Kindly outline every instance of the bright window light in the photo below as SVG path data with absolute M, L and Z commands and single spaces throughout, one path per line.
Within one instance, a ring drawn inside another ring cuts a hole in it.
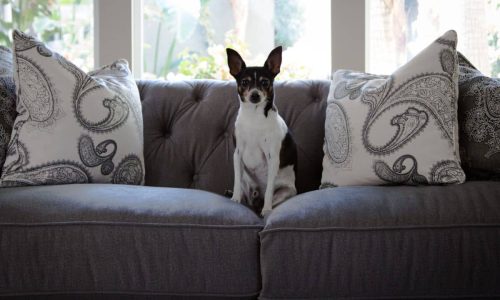
M 331 64 L 331 49 L 330 0 L 320 0 L 310 1 L 304 0 L 144 0 L 144 26 L 143 30 L 144 78 L 163 78 L 172 79 L 197 78 L 230 79 L 227 66 L 225 47 L 231 47 L 238 51 L 249 65 L 262 65 L 271 50 L 278 45 L 284 46 L 282 70 L 279 79 L 304 78 L 328 78 Z
M 440 35 L 450 29 L 456 30 L 458 35 L 458 50 L 464 54 L 473 64 L 485 74 L 498 77 L 500 73 L 500 0 L 396 0 L 392 1 L 380 0 L 371 0 L 366 2 L 368 7 L 368 41 L 367 45 L 368 57 L 367 71 L 372 73 L 389 74 L 405 63 Z

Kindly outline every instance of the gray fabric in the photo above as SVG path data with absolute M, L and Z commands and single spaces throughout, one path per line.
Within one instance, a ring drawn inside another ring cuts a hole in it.
M 2 297 L 2 299 L 23 300 L 145 300 L 143 299 L 150 300 L 217 300 L 221 299 L 226 300 L 253 300 L 258 299 L 257 296 L 243 297 L 227 297 L 217 296 L 213 297 L 209 296 L 190 296 L 168 295 L 163 295 L 119 294 L 66 294 L 56 295 L 52 294 L 50 295 L 40 295 L 18 296 L 10 296 Z
M 369 298 L 404 297 L 467 297 L 493 296 L 500 297 L 500 220 L 500 183 L 490 182 L 468 182 L 459 186 L 383 187 L 346 187 L 326 189 L 300 195 L 278 206 L 268 218 L 261 236 L 262 299 L 301 298 L 365 297 Z
M 161 186 L 190 187 L 206 190 L 221 194 L 233 187 L 233 165 L 232 160 L 234 149 L 233 140 L 234 122 L 239 106 L 235 82 L 207 80 L 193 80 L 177 82 L 157 81 L 138 81 L 143 106 L 146 174 L 146 185 Z M 291 130 L 298 147 L 298 171 L 296 185 L 299 193 L 317 189 L 320 183 L 323 152 L 324 126 L 326 102 L 330 81 L 317 81 L 295 80 L 275 83 L 275 101 L 281 115 Z
M 258 250 L 258 233 L 262 227 L 262 221 L 248 209 L 225 198 L 203 191 L 118 185 L 91 184 L 0 189 L 0 285 L 0 295 L 87 293 L 162 294 L 200 296 L 255 296 L 260 290 Z
M 0 175 L 5 160 L 8 144 L 10 140 L 14 120 L 17 114 L 15 104 L 16 97 L 15 94 L 15 87 L 12 70 L 12 54 L 10 49 L 2 46 L 0 46 Z
M 460 153 L 463 167 L 469 179 L 496 179 L 500 181 L 500 79 L 487 77 L 474 67 L 463 55 L 459 53 L 459 100 L 458 113 L 460 128 Z

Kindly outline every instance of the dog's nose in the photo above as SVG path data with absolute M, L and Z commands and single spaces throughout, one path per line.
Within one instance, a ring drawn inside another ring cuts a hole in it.
M 258 93 L 257 92 L 253 92 L 250 97 L 250 101 L 253 103 L 258 103 L 260 101 L 260 97 Z

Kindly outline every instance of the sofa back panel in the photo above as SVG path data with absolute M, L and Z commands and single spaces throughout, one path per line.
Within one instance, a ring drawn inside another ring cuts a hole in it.
M 290 81 L 278 82 L 275 91 L 276 103 L 279 112 L 292 132 L 298 149 L 298 160 L 296 185 L 299 193 L 318 189 L 321 180 L 322 170 L 324 131 L 324 126 L 326 111 L 326 101 L 328 94 L 330 85 L 330 81 L 297 81 Z
M 239 107 L 235 81 L 199 80 L 173 81 L 156 81 L 144 80 L 137 82 L 141 96 L 144 121 L 144 149 L 146 168 L 146 185 L 195 188 L 222 194 L 233 186 L 233 158 L 234 146 L 233 141 L 234 123 Z M 317 189 L 321 179 L 326 101 L 330 82 L 325 80 L 296 80 L 275 83 L 275 102 L 280 113 L 293 133 L 298 147 L 298 163 L 297 186 L 299 193 Z

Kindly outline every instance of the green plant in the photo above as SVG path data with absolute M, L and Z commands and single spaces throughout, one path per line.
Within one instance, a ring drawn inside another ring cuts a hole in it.
M 163 1 L 157 0 L 149 2 L 144 12 L 144 16 L 146 20 L 157 22 L 155 43 L 153 50 L 153 59 L 152 72 L 160 76 L 165 76 L 172 67 L 173 62 L 172 58 L 177 42 L 175 33 L 171 42 L 167 57 L 163 63 L 163 68 L 159 71 L 160 61 L 159 57 L 160 53 L 160 41 L 164 30 L 171 31 L 175 30 L 175 16 L 172 8 Z M 144 57 L 144 65 L 146 70 L 148 69 L 146 63 L 146 57 Z M 149 47 L 151 45 L 145 45 Z
M 499 58 L 493 62 L 492 65 L 492 72 L 491 76 L 495 77 L 499 77 L 500 73 L 500 58 Z
M 200 16 L 198 21 L 200 25 L 204 28 L 206 39 L 208 44 L 213 44 L 214 36 L 214 30 L 210 22 L 210 14 L 209 5 L 211 1 L 212 0 L 200 0 Z
M 51 20 L 57 21 L 60 17 L 55 7 L 56 2 L 52 0 L 42 0 L 38 1 L 32 0 L 16 0 L 18 1 L 0 0 L 0 11 L 6 12 L 4 11 L 10 8 L 11 20 L 0 19 L 0 43 L 7 46 L 11 46 L 11 40 L 10 33 L 13 29 L 17 29 L 31 33 L 37 32 L 45 39 L 50 39 L 56 34 L 61 33 L 61 27 Z M 35 28 L 35 22 L 38 22 L 43 28 Z
M 224 44 L 213 44 L 207 48 L 207 55 L 201 55 L 197 53 L 185 51 L 181 54 L 181 61 L 178 67 L 178 71 L 181 75 L 193 78 L 202 79 L 202 78 L 219 79 L 227 80 L 231 78 L 227 66 L 225 49 L 228 47 L 236 49 L 244 56 L 248 56 L 248 48 L 245 42 L 239 39 L 233 31 L 228 31 L 225 36 Z
M 143 62 L 145 70 L 149 71 L 156 76 L 165 78 L 170 73 L 178 67 L 182 56 L 186 56 L 187 52 L 183 51 L 179 57 L 175 57 L 177 47 L 192 36 L 192 26 L 186 26 L 182 22 L 178 22 L 179 18 L 179 13 L 176 8 L 166 1 L 158 0 L 149 0 L 145 8 L 144 15 L 146 20 L 156 22 L 156 37 L 154 41 L 154 45 L 144 44 L 145 48 L 151 49 L 153 59 L 151 67 L 147 65 L 147 57 L 145 57 Z M 199 0 L 200 6 L 199 16 L 196 23 L 203 29 L 207 44 L 211 44 L 214 33 L 209 21 L 210 13 L 208 6 L 211 0 Z M 169 33 L 172 37 L 169 43 L 168 50 L 165 55 L 161 48 L 160 43 L 163 37 Z
M 227 67 L 225 48 L 230 48 L 237 49 L 240 54 L 245 57 L 250 57 L 247 44 L 242 39 L 241 41 L 233 31 L 226 32 L 225 44 L 214 44 L 207 48 L 207 55 L 201 55 L 197 53 L 185 51 L 181 54 L 181 61 L 178 68 L 178 73 L 189 78 L 203 79 L 203 78 L 228 80 L 232 78 Z M 276 80 L 306 78 L 309 76 L 309 72 L 305 66 L 294 64 L 283 64 L 280 73 Z
M 81 9 L 84 8 L 91 11 L 93 0 L 16 0 L 12 1 L 4 0 L 0 0 L 0 44 L 11 47 L 11 34 L 14 29 L 18 29 L 32 35 L 36 36 L 64 55 L 71 60 L 76 61 L 85 69 L 90 69 L 93 64 L 91 52 L 93 51 L 92 42 L 92 21 L 88 19 L 86 14 L 82 15 Z
M 232 78 L 229 73 L 227 66 L 225 49 L 228 47 L 236 49 L 243 57 L 251 57 L 246 44 L 234 30 L 226 31 L 224 42 L 220 43 L 214 43 L 214 30 L 210 20 L 210 13 L 209 4 L 211 0 L 200 0 L 198 23 L 198 28 L 201 28 L 201 32 L 204 39 L 203 43 L 207 45 L 206 51 L 192 51 L 186 49 L 180 53 L 177 60 L 174 56 L 175 49 L 183 42 L 174 34 L 161 69 L 158 69 L 160 51 L 158 41 L 161 34 L 157 31 L 156 46 L 145 45 L 153 50 L 153 66 L 145 67 L 156 76 L 166 78 L 168 74 L 173 73 L 177 76 L 199 79 L 203 78 L 228 80 Z M 274 10 L 285 9 L 284 13 L 279 11 L 279 22 L 274 24 L 286 24 L 276 29 L 281 35 L 279 44 L 288 47 L 292 46 L 300 36 L 300 23 L 303 18 L 302 10 L 297 0 L 285 1 L 275 0 L 282 5 Z M 306 66 L 294 64 L 287 64 L 282 67 L 279 78 L 304 78 L 309 75 Z M 154 4 L 149 7 L 148 18 L 157 22 L 160 29 L 161 22 L 167 22 L 166 18 L 162 20 L 162 15 L 166 15 L 166 11 L 162 12 L 161 7 L 167 5 L 159 0 L 147 0 Z M 171 33 L 184 30 L 177 26 L 183 26 L 176 23 L 168 27 Z M 291 17 L 294 22 L 287 22 Z
M 4 8 L 8 2 L 11 7 L 11 13 L 12 17 L 11 21 L 3 21 L 1 30 L 4 34 L 14 29 L 18 29 L 35 35 L 37 34 L 46 41 L 53 41 L 57 35 L 62 35 L 62 28 L 59 22 L 61 17 L 60 12 L 56 7 L 58 3 L 52 0 L 33 1 L 31 0 L 19 0 L 15 1 L 3 1 Z M 9 45 L 10 43 L 10 36 L 7 36 Z
M 496 32 L 490 32 L 488 35 L 488 44 L 496 55 L 496 59 L 494 59 L 491 63 L 491 76 L 495 77 L 499 77 L 500 73 L 500 36 L 499 31 L 494 31 Z M 500 2 L 496 4 L 496 10 L 500 12 Z
M 302 26 L 304 20 L 303 13 L 303 9 L 297 0 L 275 0 L 274 17 L 275 38 L 274 39 L 275 45 L 281 45 L 285 49 L 294 45 L 296 41 L 300 38 Z

